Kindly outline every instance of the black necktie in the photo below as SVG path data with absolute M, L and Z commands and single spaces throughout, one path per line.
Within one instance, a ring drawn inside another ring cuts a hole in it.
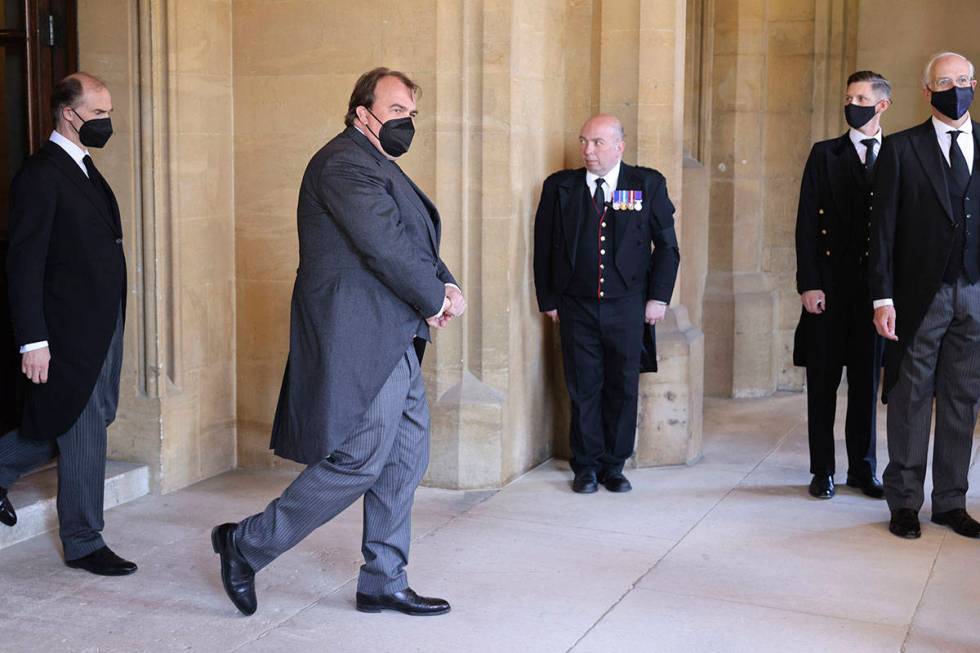
M 877 144 L 877 139 L 869 138 L 861 141 L 861 143 L 867 147 L 865 162 L 865 169 L 870 173 L 873 169 L 877 156 L 875 148 Z
M 605 210 L 605 194 L 604 196 L 603 186 L 605 182 L 603 178 L 596 178 L 596 188 L 594 196 L 594 202 L 597 213 L 602 214 Z
M 958 130 L 951 130 L 947 132 L 951 138 L 951 142 L 949 154 L 951 175 L 959 193 L 964 194 L 969 183 L 970 175 L 969 169 L 966 160 L 960 147 L 957 142 L 957 138 L 962 132 Z
M 86 170 L 89 180 L 99 189 L 98 172 L 91 157 L 86 154 L 82 160 Z

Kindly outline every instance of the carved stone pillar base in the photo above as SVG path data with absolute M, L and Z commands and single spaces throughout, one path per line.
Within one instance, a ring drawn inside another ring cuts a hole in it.
M 691 324 L 685 306 L 678 305 L 669 308 L 665 321 L 657 327 L 658 372 L 654 374 L 642 374 L 640 378 L 636 449 L 632 463 L 638 467 L 689 464 L 699 461 L 702 453 L 702 420 L 704 372 L 704 336 L 701 330 Z

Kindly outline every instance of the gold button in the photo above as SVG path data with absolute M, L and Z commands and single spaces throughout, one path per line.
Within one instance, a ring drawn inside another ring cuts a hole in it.
M 827 230 L 825 229 L 821 229 L 821 234 L 825 235 L 827 234 Z
M 600 255 L 604 255 L 605 254 L 605 250 L 604 249 L 600 249 Z
M 604 283 L 604 278 L 601 277 L 599 281 L 600 283 Z
M 602 264 L 599 265 L 600 269 L 604 269 L 604 265 Z
M 603 297 L 604 296 L 604 292 L 600 291 L 599 294 L 600 297 Z
M 600 239 L 600 241 L 605 241 L 606 239 L 606 237 L 605 236 L 601 236 Z
M 870 196 L 874 197 L 872 196 L 874 196 L 874 192 L 872 190 L 870 193 Z
M 821 216 L 822 215 L 824 214 L 824 210 L 822 208 L 818 210 L 818 212 Z
M 869 255 L 869 251 L 866 251 L 865 254 L 867 256 Z
M 826 250 L 826 256 L 830 256 L 831 255 L 831 251 L 830 250 Z
M 601 227 L 605 228 L 607 225 L 607 223 L 606 222 L 602 222 L 601 225 Z

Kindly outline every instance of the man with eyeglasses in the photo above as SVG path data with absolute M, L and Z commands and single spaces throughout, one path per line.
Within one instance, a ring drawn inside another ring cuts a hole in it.
M 883 345 L 872 324 L 872 311 L 867 265 L 869 250 L 869 202 L 871 181 L 882 138 L 880 119 L 891 103 L 891 85 L 882 75 L 871 71 L 857 71 L 848 78 L 843 113 L 850 130 L 839 137 L 814 144 L 803 174 L 796 227 L 797 287 L 803 306 L 795 338 L 794 363 L 806 368 L 811 483 L 808 491 L 814 498 L 829 499 L 835 495 L 834 473 L 835 469 L 834 427 L 837 395 L 843 368 L 847 370 L 847 406 L 845 434 L 848 459 L 847 484 L 878 500 L 885 495 L 876 475 L 876 403 Z
M 936 406 L 931 520 L 967 537 L 980 538 L 980 524 L 965 511 L 969 464 L 980 396 L 980 201 L 980 145 L 976 142 L 977 126 L 968 113 L 976 84 L 973 64 L 961 55 L 946 51 L 931 58 L 923 74 L 923 94 L 932 107 L 932 117 L 924 123 L 884 139 L 873 188 L 871 269 L 875 328 L 887 341 L 883 395 L 889 407 L 887 416 L 889 463 L 883 475 L 886 498 L 891 512 L 890 531 L 901 538 L 918 538 L 921 533 L 917 514 L 923 503 L 933 399 Z

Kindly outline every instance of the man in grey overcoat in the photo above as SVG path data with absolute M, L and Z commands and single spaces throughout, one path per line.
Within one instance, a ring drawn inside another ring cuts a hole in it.
M 222 582 L 231 601 L 244 615 L 256 612 L 254 574 L 363 496 L 363 563 L 357 583 L 356 608 L 367 613 L 394 610 L 412 615 L 442 614 L 451 609 L 447 601 L 419 596 L 409 586 L 404 568 L 408 562 L 412 500 L 427 467 L 430 419 L 420 367 L 421 353 L 432 329 L 439 329 L 465 310 L 465 299 L 439 255 L 440 221 L 436 207 L 394 162 L 407 151 L 413 137 L 417 87 L 405 74 L 380 67 L 362 75 L 353 89 L 345 121 L 347 128 L 314 155 L 305 172 L 299 194 L 298 221 L 300 261 L 291 304 L 290 349 L 273 427 L 271 446 L 277 455 L 308 466 L 264 511 L 238 522 L 219 525 L 212 532 L 212 546 L 220 556 Z

